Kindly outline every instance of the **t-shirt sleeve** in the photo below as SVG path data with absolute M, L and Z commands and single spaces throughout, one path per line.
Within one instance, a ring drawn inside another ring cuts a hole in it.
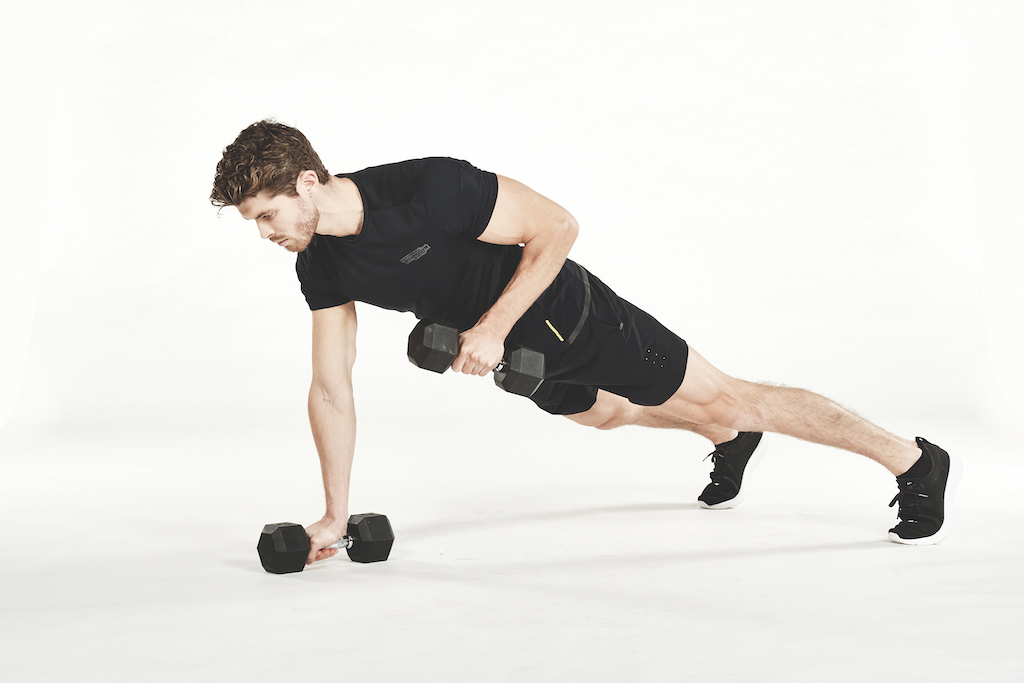
M 301 289 L 303 294 L 311 311 L 329 308 L 348 303 L 353 299 L 336 294 L 325 294 L 311 289 L 305 283 L 301 283 Z
M 430 213 L 440 228 L 452 235 L 476 239 L 483 233 L 489 222 L 496 203 L 498 187 L 497 176 L 493 173 L 482 170 L 465 161 L 450 159 L 445 161 L 453 166 L 443 170 L 442 175 L 454 186 L 456 182 L 458 189 L 451 201 L 431 203 Z
M 300 257 L 296 261 L 296 271 L 300 284 L 301 291 L 311 311 L 329 308 L 349 303 L 352 299 L 340 292 L 332 290 L 325 285 L 315 269 L 307 260 Z

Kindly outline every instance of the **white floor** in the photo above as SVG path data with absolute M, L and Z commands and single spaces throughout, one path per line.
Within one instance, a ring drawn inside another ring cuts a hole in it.
M 294 575 L 265 574 L 254 549 L 264 522 L 316 520 L 321 498 L 316 460 L 305 432 L 265 427 L 234 435 L 206 433 L 33 439 L 1 444 L 0 681 L 277 681 L 286 680 L 421 681 L 1024 681 L 1024 517 L 1022 447 L 974 424 L 889 420 L 898 432 L 925 435 L 965 459 L 953 534 L 938 547 L 902 547 L 883 540 L 896 515 L 886 505 L 897 490 L 887 473 L 859 457 L 782 438 L 754 476 L 755 489 L 741 508 L 709 512 L 694 503 L 710 465 L 705 444 L 693 436 L 631 429 L 602 434 L 541 416 L 516 428 L 492 424 L 446 437 L 436 426 L 414 421 L 392 431 L 363 429 L 351 510 L 388 513 L 398 537 L 389 562 L 361 566 L 340 557 Z

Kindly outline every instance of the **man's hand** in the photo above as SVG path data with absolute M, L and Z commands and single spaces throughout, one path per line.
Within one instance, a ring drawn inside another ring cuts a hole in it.
M 478 325 L 460 334 L 460 350 L 451 367 L 452 371 L 483 376 L 495 369 L 502 361 L 505 349 L 504 344 L 504 339 L 501 335 L 488 331 Z
M 333 544 L 345 535 L 347 530 L 347 523 L 334 521 L 325 517 L 316 523 L 304 528 L 310 539 L 311 549 L 306 561 L 307 566 L 315 561 L 331 558 L 339 552 L 337 549 L 324 549 L 329 545 Z

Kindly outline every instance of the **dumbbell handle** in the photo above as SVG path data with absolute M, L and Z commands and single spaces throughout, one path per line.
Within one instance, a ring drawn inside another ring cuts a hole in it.
M 334 543 L 324 548 L 324 550 L 331 549 L 338 549 L 338 550 L 351 548 L 354 542 L 354 538 L 351 536 L 345 536 L 340 539 Z

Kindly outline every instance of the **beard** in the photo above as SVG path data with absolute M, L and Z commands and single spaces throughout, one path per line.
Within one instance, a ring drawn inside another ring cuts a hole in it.
M 305 250 L 309 245 L 312 240 L 320 218 L 319 211 L 310 201 L 308 205 L 304 203 L 300 203 L 299 208 L 299 219 L 296 225 L 296 235 L 286 249 L 293 252 L 300 252 Z

